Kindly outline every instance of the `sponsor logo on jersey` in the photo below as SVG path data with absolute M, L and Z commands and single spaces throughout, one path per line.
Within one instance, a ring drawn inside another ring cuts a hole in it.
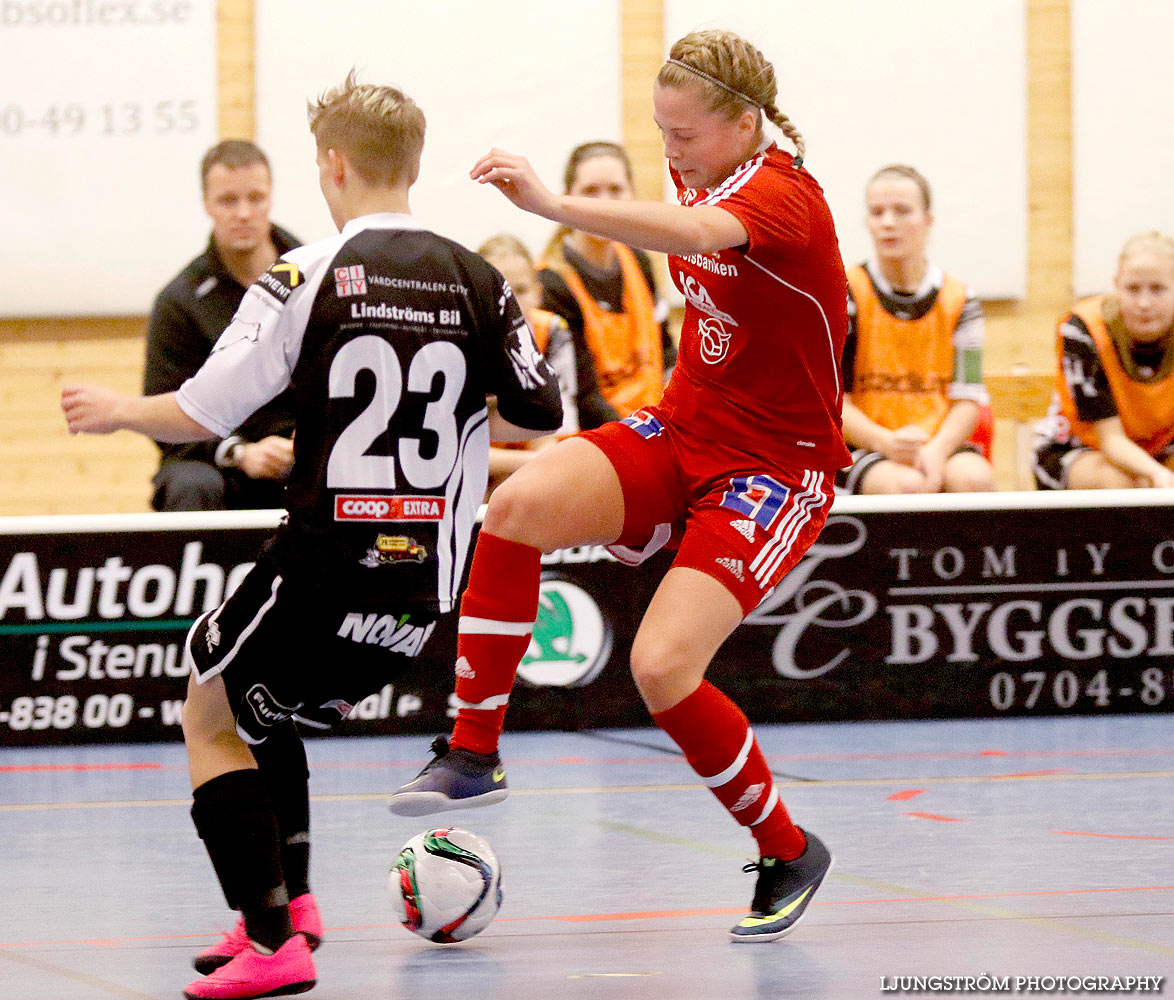
M 358 295 L 365 295 L 367 291 L 367 282 L 364 265 L 356 265 L 346 267 L 334 268 L 334 275 L 337 297 L 344 297 Z
M 290 718 L 299 706 L 286 706 L 277 701 L 265 686 L 261 684 L 254 684 L 247 693 L 245 699 L 257 720 L 263 726 L 269 726 L 276 725 Z
M 345 616 L 337 632 L 338 636 L 356 643 L 379 646 L 412 658 L 422 649 L 435 627 L 435 621 L 424 625 L 411 625 L 409 612 L 397 617 L 393 615 L 357 612 L 349 612 Z
M 373 305 L 365 303 L 351 303 L 350 309 L 351 319 L 372 319 L 391 320 L 413 324 L 424 325 L 434 325 L 438 322 L 436 312 L 394 305 L 383 302 Z
M 338 712 L 342 717 L 347 715 L 354 709 L 353 705 L 341 699 L 332 699 L 319 706 L 323 709 L 332 709 Z
M 689 254 L 681 258 L 687 262 L 716 275 L 724 277 L 738 277 L 738 269 L 736 265 L 722 262 L 717 259 L 717 254 Z
M 411 521 L 438 522 L 444 518 L 446 503 L 445 497 L 423 496 L 338 495 L 335 499 L 334 521 Z
M 259 341 L 262 328 L 260 322 L 252 322 L 241 319 L 238 313 L 233 319 L 215 344 L 211 353 L 216 353 L 243 341 L 254 345 Z
M 754 542 L 756 524 L 753 520 L 743 519 L 731 522 L 732 527 L 742 535 L 749 541 Z
M 754 804 L 760 797 L 766 786 L 764 783 L 756 783 L 748 787 L 736 803 L 730 807 L 730 812 L 737 812 L 742 811 Z
M 294 289 L 302 282 L 301 272 L 295 264 L 282 261 L 274 265 L 267 271 L 260 275 L 255 284 L 282 303 L 286 302 Z
M 594 599 L 584 589 L 564 579 L 548 579 L 541 582 L 538 613 L 527 650 L 517 671 L 526 682 L 539 686 L 583 686 L 594 680 L 609 660 L 613 642 L 613 632 Z
M 953 375 L 923 374 L 913 372 L 907 373 L 865 372 L 855 375 L 854 392 L 870 391 L 914 394 L 918 395 L 943 391 L 950 385 Z
M 371 284 L 386 287 L 415 292 L 438 293 L 448 293 L 466 298 L 469 294 L 469 289 L 458 282 L 449 283 L 428 281 L 414 278 L 394 277 L 373 274 L 367 276 L 366 280 Z
M 221 635 L 218 624 L 214 618 L 210 618 L 207 623 L 206 632 L 206 644 L 209 653 L 213 652 L 216 646 L 220 645 L 221 639 Z
M 733 317 L 717 308 L 710 294 L 704 285 L 691 275 L 680 272 L 680 287 L 687 301 L 699 310 L 732 326 L 738 325 Z
M 511 333 L 507 340 L 507 353 L 513 366 L 518 383 L 523 389 L 530 390 L 546 384 L 547 380 L 544 370 L 549 371 L 542 354 L 538 350 L 532 333 L 528 325 L 523 321 Z
M 407 562 L 421 563 L 427 558 L 428 552 L 425 546 L 409 536 L 381 534 L 377 536 L 375 545 L 369 549 L 361 561 L 361 564 L 370 568 L 386 565 L 393 565 Z
M 711 317 L 707 317 L 700 320 L 698 324 L 698 333 L 700 337 L 700 351 L 702 360 L 708 364 L 717 364 L 724 360 L 728 353 L 731 334 L 726 331 L 721 321 Z
M 728 557 L 722 557 L 715 560 L 716 564 L 727 570 L 740 581 L 744 581 L 744 569 L 742 560 Z

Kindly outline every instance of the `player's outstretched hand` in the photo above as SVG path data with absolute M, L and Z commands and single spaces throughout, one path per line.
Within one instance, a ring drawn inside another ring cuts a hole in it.
M 555 197 L 541 181 L 528 161 L 523 157 L 494 148 L 477 162 L 470 172 L 470 177 L 479 183 L 490 183 L 499 189 L 511 202 L 526 211 L 549 218 L 555 207 Z
M 121 395 L 103 386 L 74 384 L 68 384 L 63 387 L 61 395 L 61 406 L 64 413 L 68 429 L 71 434 L 85 433 L 108 434 L 121 429 L 116 412 L 123 399 Z

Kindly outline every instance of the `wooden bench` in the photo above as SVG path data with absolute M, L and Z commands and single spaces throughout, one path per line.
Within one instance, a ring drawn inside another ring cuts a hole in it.
M 984 374 L 984 382 L 989 392 L 996 427 L 994 453 L 996 480 L 1001 490 L 1033 490 L 1035 486 L 1031 470 L 1033 425 L 1045 416 L 1055 388 L 1055 376 L 1051 373 L 1025 371 L 1019 372 Z

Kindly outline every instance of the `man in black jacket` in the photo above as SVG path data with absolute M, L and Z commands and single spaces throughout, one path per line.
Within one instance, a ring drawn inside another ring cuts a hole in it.
M 247 140 L 227 140 L 210 148 L 201 162 L 201 178 L 205 210 L 213 222 L 208 248 L 185 267 L 157 296 L 150 318 L 143 385 L 145 395 L 155 395 L 175 391 L 202 366 L 221 332 L 229 325 L 248 287 L 283 254 L 301 242 L 269 220 L 272 184 L 269 163 L 261 149 Z M 153 481 L 155 488 L 152 504 L 158 511 L 283 508 L 283 490 L 292 462 L 293 414 L 288 393 L 284 393 L 251 416 L 227 438 L 182 445 L 159 443 L 161 462 Z

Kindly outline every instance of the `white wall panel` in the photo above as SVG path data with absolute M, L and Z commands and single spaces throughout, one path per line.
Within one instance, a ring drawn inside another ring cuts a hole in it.
M 1074 287 L 1078 296 L 1101 292 L 1110 286 L 1121 245 L 1133 233 L 1157 229 L 1174 235 L 1174 115 L 1170 112 L 1174 89 L 1174 62 L 1171 58 L 1171 40 L 1174 36 L 1174 5 L 1165 0 L 1072 0 Z
M 205 245 L 208 230 L 200 196 L 198 165 L 204 150 L 216 140 L 215 0 L 160 0 L 150 3 L 80 3 L 63 0 L 6 0 L 0 22 L 0 316 L 141 314 L 147 312 L 158 289 Z
M 929 251 L 934 260 L 972 286 L 984 298 L 1022 298 L 1026 292 L 1027 212 L 1026 95 L 1026 14 L 1023 0 L 724 0 L 719 17 L 711 0 L 666 0 L 666 47 L 688 31 L 714 27 L 731 29 L 753 41 L 774 65 L 779 81 L 779 108 L 793 120 L 808 142 L 808 166 L 824 188 L 835 217 L 845 260 L 855 263 L 868 255 L 871 246 L 864 226 L 863 187 L 876 168 L 891 162 L 909 162 L 927 176 L 934 193 L 936 222 Z
M 395 84 L 405 90 L 423 109 L 428 122 L 421 176 L 412 193 L 412 212 L 434 230 L 474 248 L 489 235 L 505 231 L 519 236 L 538 254 L 555 227 L 513 207 L 495 190 L 468 180 L 473 163 L 494 145 L 527 156 L 548 184 L 559 187 L 567 153 L 582 140 L 621 138 L 619 0 L 571 5 L 522 0 L 492 7 L 473 0 L 346 0 L 328 7 L 309 0 L 257 0 L 258 140 L 271 158 L 275 175 L 275 218 L 308 241 L 334 232 L 318 190 L 313 141 L 306 124 L 306 100 L 341 82 L 354 65 L 362 82 Z

